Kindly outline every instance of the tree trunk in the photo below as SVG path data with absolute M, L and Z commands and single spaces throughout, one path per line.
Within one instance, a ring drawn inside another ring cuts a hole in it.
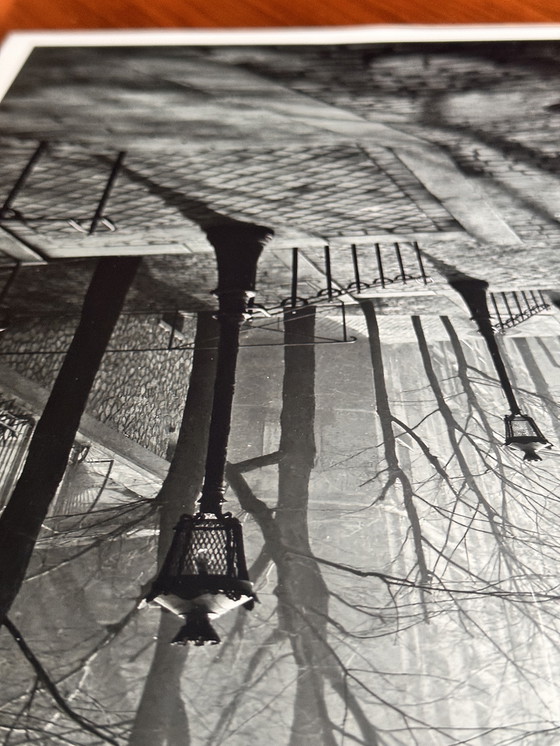
M 204 474 L 210 419 L 214 390 L 217 354 L 216 346 L 219 332 L 219 328 L 212 312 L 200 312 L 197 317 L 197 327 L 195 336 L 193 360 L 187 395 L 176 446 L 167 475 L 163 483 L 157 499 L 161 504 L 159 541 L 158 546 L 158 570 L 161 566 L 171 543 L 174 527 L 183 513 L 194 514 L 197 510 L 196 501 L 199 497 Z
M 336 745 L 325 699 L 325 667 L 332 663 L 322 642 L 326 637 L 326 621 L 328 613 L 328 592 L 318 564 L 313 558 L 309 539 L 308 520 L 309 483 L 316 456 L 314 429 L 315 411 L 315 345 L 300 345 L 301 339 L 313 339 L 315 327 L 315 307 L 305 307 L 286 311 L 284 318 L 285 361 L 282 400 L 279 475 L 279 494 L 276 519 L 284 545 L 297 551 L 289 560 L 278 564 L 278 613 L 281 626 L 289 635 L 298 672 L 289 745 L 304 744 L 311 746 L 332 746 Z
M 25 465 L 8 504 L 0 518 L 0 620 L 7 614 L 22 584 L 40 528 L 66 469 L 69 457 L 95 376 L 122 308 L 125 297 L 141 261 L 140 257 L 100 258 L 86 294 L 78 326 L 31 440 Z
M 158 550 L 158 569 L 162 564 L 172 541 L 173 529 L 182 513 L 193 514 L 196 510 L 196 502 L 203 479 L 216 365 L 216 350 L 209 348 L 218 333 L 218 326 L 211 313 L 203 312 L 198 315 L 193 362 L 184 411 L 176 448 L 168 473 L 157 499 L 161 504 Z M 159 746 L 177 744 L 184 746 L 190 743 L 187 714 L 181 696 L 180 681 L 189 648 L 169 645 L 180 624 L 175 616 L 161 611 L 156 647 L 132 728 L 129 746 Z
M 181 677 L 188 653 L 188 646 L 171 646 L 170 641 L 177 632 L 178 619 L 170 613 L 161 611 L 154 654 L 133 724 L 130 738 L 128 742 L 129 746 L 172 746 L 176 744 L 187 746 L 190 742 L 188 721 L 181 691 Z M 169 740 L 168 733 L 182 731 L 180 740 Z

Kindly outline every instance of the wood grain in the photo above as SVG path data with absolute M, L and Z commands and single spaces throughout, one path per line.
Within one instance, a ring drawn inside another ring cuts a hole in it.
M 560 22 L 560 6 L 556 0 L 474 0 L 462 3 L 458 0 L 316 0 L 224 0 L 212 4 L 204 0 L 166 0 L 160 3 L 156 0 L 0 0 L 0 33 L 20 29 L 182 28 L 315 26 L 390 23 L 485 23 Z

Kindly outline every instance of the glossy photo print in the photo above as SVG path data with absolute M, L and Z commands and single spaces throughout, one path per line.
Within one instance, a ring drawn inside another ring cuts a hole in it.
M 0 135 L 0 742 L 5 746 L 552 746 L 560 742 L 560 269 L 560 30 L 520 28 L 508 32 L 380 29 L 338 31 L 15 36 L 4 46 Z

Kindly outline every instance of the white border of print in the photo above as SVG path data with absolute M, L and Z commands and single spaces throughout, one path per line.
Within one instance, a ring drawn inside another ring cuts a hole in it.
M 388 25 L 344 27 L 222 30 L 121 30 L 99 31 L 47 31 L 17 32 L 8 35 L 0 49 L 0 101 L 2 100 L 35 47 L 127 46 L 234 45 L 282 45 L 297 44 L 304 45 L 410 42 L 439 42 L 541 40 L 560 40 L 560 24 L 502 24 L 498 25 Z

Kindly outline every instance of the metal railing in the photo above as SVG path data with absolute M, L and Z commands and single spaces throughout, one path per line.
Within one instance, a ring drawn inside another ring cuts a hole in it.
M 12 222 L 25 224 L 42 223 L 58 223 L 62 222 L 76 231 L 88 235 L 92 235 L 101 228 L 112 232 L 118 229 L 115 222 L 104 213 L 127 152 L 121 151 L 114 157 L 109 157 L 102 159 L 108 161 L 108 171 L 101 191 L 89 217 L 75 216 L 67 216 L 62 219 L 60 215 L 44 214 L 30 216 L 20 209 L 17 203 L 31 179 L 33 174 L 49 152 L 48 142 L 40 142 L 28 159 L 15 181 L 6 198 L 0 208 L 0 225 Z M 96 195 L 90 195 L 89 204 Z M 69 177 L 68 184 L 73 184 L 73 180 Z M 52 184 L 52 188 L 56 193 L 57 187 Z M 78 169 L 74 179 L 79 173 Z
M 51 517 L 56 519 L 70 517 L 82 520 L 88 515 L 93 512 L 102 498 L 108 484 L 114 465 L 114 459 L 89 459 L 90 448 L 77 442 L 73 446 L 70 458 L 62 481 L 58 490 L 55 504 L 51 512 Z
M 265 347 L 283 345 L 284 325 L 297 318 L 290 314 L 296 311 L 294 307 L 277 306 L 269 310 L 256 305 L 249 309 L 254 312 L 245 321 L 240 330 L 240 347 Z M 355 342 L 357 337 L 349 335 L 346 306 L 342 301 L 324 302 L 315 316 L 316 324 L 313 337 L 302 338 L 291 346 L 301 346 L 331 344 L 346 344 Z M 195 347 L 192 341 L 182 333 L 182 320 L 184 316 L 183 311 L 176 311 L 175 314 L 166 314 L 161 320 L 169 334 L 167 350 L 171 351 L 180 350 L 193 350 Z M 218 349 L 218 336 L 205 340 L 202 349 Z M 309 306 L 309 314 L 314 313 L 315 309 L 312 304 L 304 304 Z
M 393 242 L 389 244 L 374 243 L 371 247 L 359 247 L 353 243 L 348 250 L 340 249 L 333 253 L 329 245 L 324 246 L 322 259 L 317 268 L 326 283 L 313 294 L 301 292 L 302 280 L 300 269 L 300 249 L 292 248 L 291 271 L 291 293 L 281 301 L 281 307 L 294 307 L 325 302 L 331 303 L 341 296 L 359 294 L 369 290 L 382 290 L 398 285 L 404 286 L 410 283 L 419 283 L 425 286 L 432 281 L 426 272 L 420 248 L 416 241 L 410 242 Z M 303 281 L 307 287 L 309 282 Z
M 491 292 L 489 305 L 491 316 L 498 320 L 491 326 L 495 332 L 501 334 L 534 316 L 551 308 L 545 299 L 542 291 L 529 290 L 527 291 L 511 291 Z
M 27 451 L 28 444 L 33 431 L 34 421 L 32 417 L 18 410 L 13 401 L 0 401 L 0 507 L 4 506 L 10 495 L 23 466 Z

